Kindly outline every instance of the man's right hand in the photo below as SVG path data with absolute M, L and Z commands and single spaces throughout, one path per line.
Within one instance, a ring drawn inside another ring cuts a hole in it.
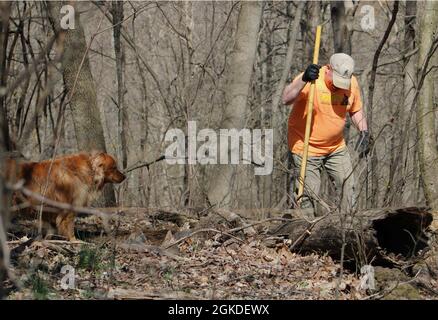
M 307 82 L 309 82 L 318 79 L 319 75 L 319 69 L 322 67 L 316 64 L 310 64 L 306 69 L 302 77 L 302 81 Z
M 355 149 L 359 154 L 359 158 L 361 159 L 367 156 L 370 151 L 370 147 L 371 141 L 370 133 L 366 130 L 360 131 L 359 136 L 359 137 L 356 144 Z

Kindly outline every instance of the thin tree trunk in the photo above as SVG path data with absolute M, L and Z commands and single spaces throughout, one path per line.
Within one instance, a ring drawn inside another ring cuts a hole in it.
M 7 276 L 7 266 L 8 256 L 6 240 L 6 234 L 9 215 L 8 206 L 8 193 L 2 176 L 0 174 L 0 299 L 3 299 L 5 295 L 3 288 L 3 284 Z M 11 2 L 0 2 L 0 79 L 0 90 L 6 86 L 6 52 L 9 24 L 9 19 L 11 4 Z M 6 96 L 0 91 L 0 169 L 3 173 L 4 169 L 3 166 L 7 151 L 10 150 L 10 144 L 6 114 L 6 105 L 5 107 Z
M 265 97 L 263 104 L 264 108 L 263 112 L 261 114 L 261 128 L 266 129 L 271 129 L 272 127 L 268 121 L 274 117 L 272 101 L 269 99 L 272 88 L 273 61 L 272 54 L 273 47 L 272 44 L 273 32 L 269 31 L 264 33 L 264 37 L 265 57 L 263 58 L 264 62 L 262 66 L 262 92 L 263 92 L 262 96 Z M 270 175 L 262 177 L 262 207 L 266 208 L 272 206 L 272 195 L 275 193 L 272 187 L 273 183 L 274 174 L 270 174 Z M 269 22 L 265 21 L 267 30 L 271 30 L 271 26 Z
M 3 284 L 7 277 L 7 266 L 8 256 L 6 240 L 6 234 L 8 226 L 9 218 L 9 212 L 8 208 L 9 198 L 9 193 L 6 187 L 5 182 L 2 175 L 0 175 L 0 301 L 5 296 L 3 288 Z M 4 130 L 0 130 L 0 170 L 4 173 L 4 160 L 5 160 L 7 151 L 5 143 Z M 5 124 L 1 118 L 0 121 L 0 129 L 2 129 Z
M 142 109 L 142 116 L 140 120 L 141 135 L 140 142 L 141 157 L 144 159 L 148 159 L 148 152 L 146 148 L 148 140 L 148 120 L 149 116 L 148 101 L 147 89 L 146 80 L 143 69 L 138 58 L 138 56 L 136 53 L 136 65 L 139 71 L 139 75 L 141 79 L 141 91 L 143 104 Z M 138 191 L 142 196 L 140 203 L 144 206 L 149 206 L 150 204 L 151 184 L 149 180 L 150 173 L 148 168 L 142 168 L 139 174 L 139 186 Z
M 235 128 L 238 129 L 243 128 L 247 106 L 248 93 L 256 54 L 259 28 L 262 14 L 262 3 L 258 2 L 242 2 L 239 14 L 234 46 L 229 69 L 229 76 L 226 87 L 226 104 L 220 128 L 227 129 Z M 231 195 L 234 189 L 234 184 L 236 172 L 236 165 L 217 165 L 214 169 L 207 195 L 210 203 L 220 206 L 231 206 Z
M 306 65 L 308 65 L 312 60 L 315 40 L 316 34 L 316 29 L 319 24 L 320 24 L 321 20 L 321 8 L 322 2 L 318 0 L 319 1 L 312 1 L 308 3 L 309 7 L 310 15 L 310 29 L 308 33 L 309 37 L 306 43 L 307 47 L 307 56 Z
M 426 201 L 433 209 L 438 209 L 438 154 L 435 121 L 435 109 L 433 101 L 434 95 L 434 85 L 431 71 L 425 77 L 418 97 L 417 116 L 417 130 L 419 142 L 418 146 L 420 170 L 423 181 L 423 185 Z M 419 46 L 419 53 L 418 68 L 420 71 L 427 60 L 431 48 L 437 36 L 438 18 L 438 2 L 434 1 L 427 1 L 424 5 L 424 10 L 420 16 L 421 18 Z
M 193 44 L 193 31 L 194 27 L 193 10 L 193 2 L 189 1 L 185 1 L 183 4 L 184 13 L 184 23 L 186 39 L 184 42 L 187 52 L 186 57 L 183 61 L 184 67 L 184 71 L 183 75 L 184 79 L 183 90 L 183 100 L 184 112 L 187 119 L 192 119 L 191 108 L 194 97 L 194 91 L 191 84 L 194 75 L 193 64 L 194 51 Z M 184 193 L 181 200 L 181 205 L 191 207 L 194 203 L 196 191 L 195 190 L 196 186 L 194 182 L 196 173 L 194 164 L 184 164 L 184 170 L 183 187 Z M 183 44 L 180 49 L 183 50 Z M 182 42 L 182 38 L 178 41 Z
M 125 51 L 124 46 L 121 40 L 121 32 L 124 15 L 123 7 L 124 3 L 123 1 L 112 1 L 112 14 L 114 47 L 116 68 L 117 88 L 118 125 L 119 133 L 118 137 L 119 141 L 120 151 L 118 153 L 120 157 L 122 168 L 126 170 L 128 162 L 128 150 L 127 133 L 129 129 L 129 125 L 127 109 L 125 105 L 124 97 L 127 91 L 125 84 Z M 120 190 L 119 188 L 119 196 L 127 193 L 128 184 L 124 184 Z
M 413 173 L 412 178 L 407 175 L 415 169 L 414 155 L 416 148 L 412 145 L 417 143 L 411 138 L 415 136 L 415 130 L 409 129 L 414 136 L 408 135 L 408 140 L 405 148 L 400 142 L 400 148 L 395 148 L 395 152 L 399 154 L 390 170 L 389 184 L 387 189 L 388 197 L 387 205 L 407 203 L 414 203 L 415 197 L 416 182 L 419 178 Z M 417 79 L 416 60 L 413 56 L 404 59 L 403 98 L 403 104 L 402 108 L 399 112 L 398 121 L 394 131 L 398 137 L 403 137 L 403 128 L 410 128 L 411 112 L 411 108 L 414 101 Z M 406 5 L 404 23 L 404 51 L 408 52 L 415 49 L 416 41 L 415 23 L 416 19 L 417 5 L 416 1 L 406 1 Z M 401 170 L 396 170 L 400 166 Z
M 352 47 L 351 39 L 352 37 L 352 28 L 348 26 L 348 23 L 351 22 L 347 17 L 347 11 L 345 5 L 344 1 L 330 1 L 331 11 L 331 20 L 333 32 L 334 49 L 336 53 L 341 52 L 351 55 Z M 350 10 L 348 12 L 351 15 L 354 11 Z
M 12 2 L 2 2 L 0 8 L 0 75 L 0 116 L 2 124 L 3 124 L 1 128 L 2 132 L 4 147 L 8 150 L 12 150 L 12 146 L 9 133 L 7 118 L 6 94 L 2 91 L 6 88 L 6 83 L 8 74 L 7 65 L 7 50 L 9 35 L 9 18 L 11 7 Z
M 127 168 L 128 156 L 127 135 L 127 131 L 129 127 L 128 116 L 124 100 L 124 96 L 127 90 L 126 89 L 124 77 L 125 71 L 125 52 L 124 47 L 121 41 L 121 34 L 122 22 L 124 18 L 123 5 L 124 5 L 123 1 L 112 1 L 113 31 L 114 47 L 116 63 L 117 83 L 117 101 L 118 107 L 120 135 L 121 161 L 123 169 Z

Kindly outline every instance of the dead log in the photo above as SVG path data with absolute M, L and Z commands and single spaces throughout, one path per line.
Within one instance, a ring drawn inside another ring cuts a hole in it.
M 405 208 L 381 208 L 364 211 L 344 218 L 339 214 L 331 214 L 312 223 L 302 218 L 294 218 L 289 222 L 283 223 L 271 231 L 271 235 L 285 237 L 291 240 L 291 250 L 304 254 L 314 252 L 322 254 L 326 253 L 336 260 L 340 260 L 342 248 L 344 242 L 344 261 L 362 265 L 370 263 L 377 264 L 383 264 L 388 263 L 387 254 L 396 255 L 405 259 L 409 259 L 416 255 L 419 251 L 427 247 L 428 243 L 427 229 L 432 222 L 433 216 L 429 208 L 421 207 L 407 207 Z

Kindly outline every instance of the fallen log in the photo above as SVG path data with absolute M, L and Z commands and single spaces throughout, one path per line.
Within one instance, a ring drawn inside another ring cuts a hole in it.
M 405 259 L 409 259 L 416 255 L 419 251 L 427 247 L 428 243 L 427 229 L 432 222 L 433 216 L 429 208 L 421 207 L 408 207 L 404 208 L 384 208 L 368 210 L 349 216 L 343 217 L 339 214 L 331 214 L 313 222 L 300 218 L 295 217 L 290 221 L 281 224 L 270 231 L 271 235 L 284 237 L 290 239 L 290 247 L 292 251 L 304 254 L 314 252 L 322 254 L 326 253 L 336 260 L 340 260 L 343 245 L 344 243 L 344 261 L 360 265 L 372 263 L 381 264 L 387 262 L 386 254 L 392 254 Z

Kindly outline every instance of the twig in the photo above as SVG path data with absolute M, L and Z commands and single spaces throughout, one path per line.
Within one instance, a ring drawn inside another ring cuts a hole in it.
M 160 156 L 160 157 L 150 162 L 141 163 L 136 165 L 132 166 L 124 171 L 124 173 L 128 173 L 137 169 L 145 167 L 149 170 L 149 166 L 157 162 L 164 160 L 166 157 L 163 155 Z
M 57 38 L 57 35 L 55 35 L 50 38 L 46 46 L 41 52 L 40 54 L 30 67 L 26 68 L 22 73 L 18 75 L 15 81 L 3 91 L 0 92 L 0 96 L 5 96 L 8 94 L 10 94 L 22 84 L 24 80 L 30 76 L 31 72 L 37 70 L 40 64 L 46 60 L 46 56 L 51 50 Z M 53 61 L 56 62 L 58 61 Z

